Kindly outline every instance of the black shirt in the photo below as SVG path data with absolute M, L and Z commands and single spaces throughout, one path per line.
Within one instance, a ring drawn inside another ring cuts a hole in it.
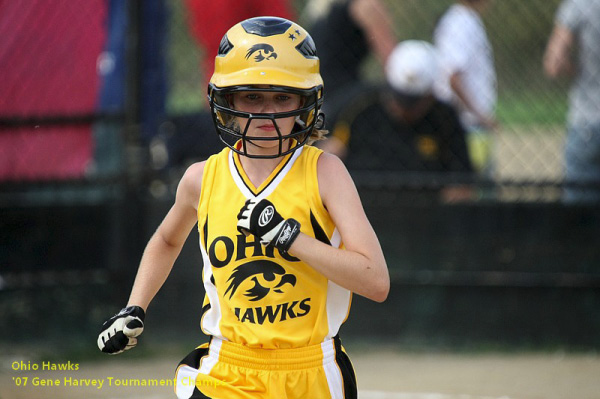
M 454 109 L 449 105 L 436 99 L 426 114 L 419 120 L 411 124 L 398 119 L 391 115 L 384 101 L 383 88 L 374 92 L 365 93 L 352 101 L 337 117 L 332 134 L 347 143 L 348 151 L 344 161 L 349 170 L 387 171 L 426 172 L 471 172 L 472 168 L 465 141 L 465 132 Z

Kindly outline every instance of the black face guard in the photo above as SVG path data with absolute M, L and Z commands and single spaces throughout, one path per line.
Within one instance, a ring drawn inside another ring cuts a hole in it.
M 220 89 L 210 84 L 208 98 L 210 104 L 213 121 L 218 135 L 222 142 L 236 153 L 252 158 L 260 158 L 264 159 L 277 158 L 289 154 L 305 144 L 316 127 L 321 129 L 323 118 L 319 112 L 322 104 L 322 94 L 319 98 L 319 92 L 323 90 L 321 86 L 310 89 L 299 89 L 275 86 L 264 88 L 258 88 L 251 86 L 238 86 Z M 287 112 L 275 113 L 252 113 L 237 111 L 230 106 L 228 98 L 231 94 L 242 91 L 267 92 L 280 92 L 300 95 L 303 99 L 305 106 L 299 109 Z M 248 136 L 247 132 L 253 119 L 271 120 L 277 133 L 277 137 L 266 137 Z M 260 147 L 260 142 L 273 142 L 278 141 L 278 150 L 276 154 L 268 155 L 261 155 L 249 154 L 247 148 L 248 142 Z M 282 134 L 275 120 L 291 117 L 295 117 L 295 126 L 290 134 Z M 232 122 L 236 116 L 247 120 L 246 125 L 243 129 L 235 126 Z M 236 143 L 241 140 L 241 148 L 236 148 Z M 312 114 L 312 118 L 308 124 L 306 123 Z M 289 147 L 285 149 L 286 141 Z

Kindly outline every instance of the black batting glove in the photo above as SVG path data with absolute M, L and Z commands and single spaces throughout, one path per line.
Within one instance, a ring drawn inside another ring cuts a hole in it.
M 294 241 L 300 233 L 300 223 L 293 219 L 285 219 L 276 211 L 275 206 L 269 201 L 264 199 L 258 202 L 254 200 L 247 200 L 237 216 L 238 220 L 237 227 L 238 231 L 244 234 L 252 234 L 259 238 L 262 245 L 269 246 L 273 246 L 282 251 L 287 252 Z
M 98 337 L 97 343 L 100 350 L 105 353 L 112 354 L 119 354 L 136 346 L 137 342 L 137 337 L 143 332 L 145 315 L 144 310 L 138 306 L 130 306 L 123 309 L 118 313 L 103 323 L 102 329 Z

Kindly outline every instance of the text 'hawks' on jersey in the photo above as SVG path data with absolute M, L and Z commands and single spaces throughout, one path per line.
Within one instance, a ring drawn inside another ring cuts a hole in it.
M 320 198 L 317 177 L 317 161 L 322 151 L 306 145 L 285 156 L 277 167 L 261 186 L 255 187 L 246 176 L 239 161 L 239 156 L 228 148 L 210 158 L 205 165 L 198 213 L 200 241 L 204 264 L 203 280 L 206 291 L 202 320 L 203 331 L 207 334 L 253 347 L 274 348 L 292 348 L 318 344 L 336 335 L 350 308 L 351 293 L 327 279 L 308 265 L 291 255 L 271 247 L 263 247 L 255 236 L 240 234 L 237 229 L 237 214 L 248 198 L 269 199 L 283 217 L 292 217 L 300 222 L 302 232 L 334 246 L 341 246 L 340 237 Z

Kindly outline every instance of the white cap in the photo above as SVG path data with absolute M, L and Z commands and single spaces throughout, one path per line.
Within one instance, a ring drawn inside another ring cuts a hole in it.
M 385 73 L 388 82 L 393 89 L 404 94 L 418 96 L 425 95 L 432 91 L 438 72 L 438 57 L 435 49 L 433 45 L 425 41 L 410 40 L 399 43 L 393 50 L 388 59 L 385 68 Z

